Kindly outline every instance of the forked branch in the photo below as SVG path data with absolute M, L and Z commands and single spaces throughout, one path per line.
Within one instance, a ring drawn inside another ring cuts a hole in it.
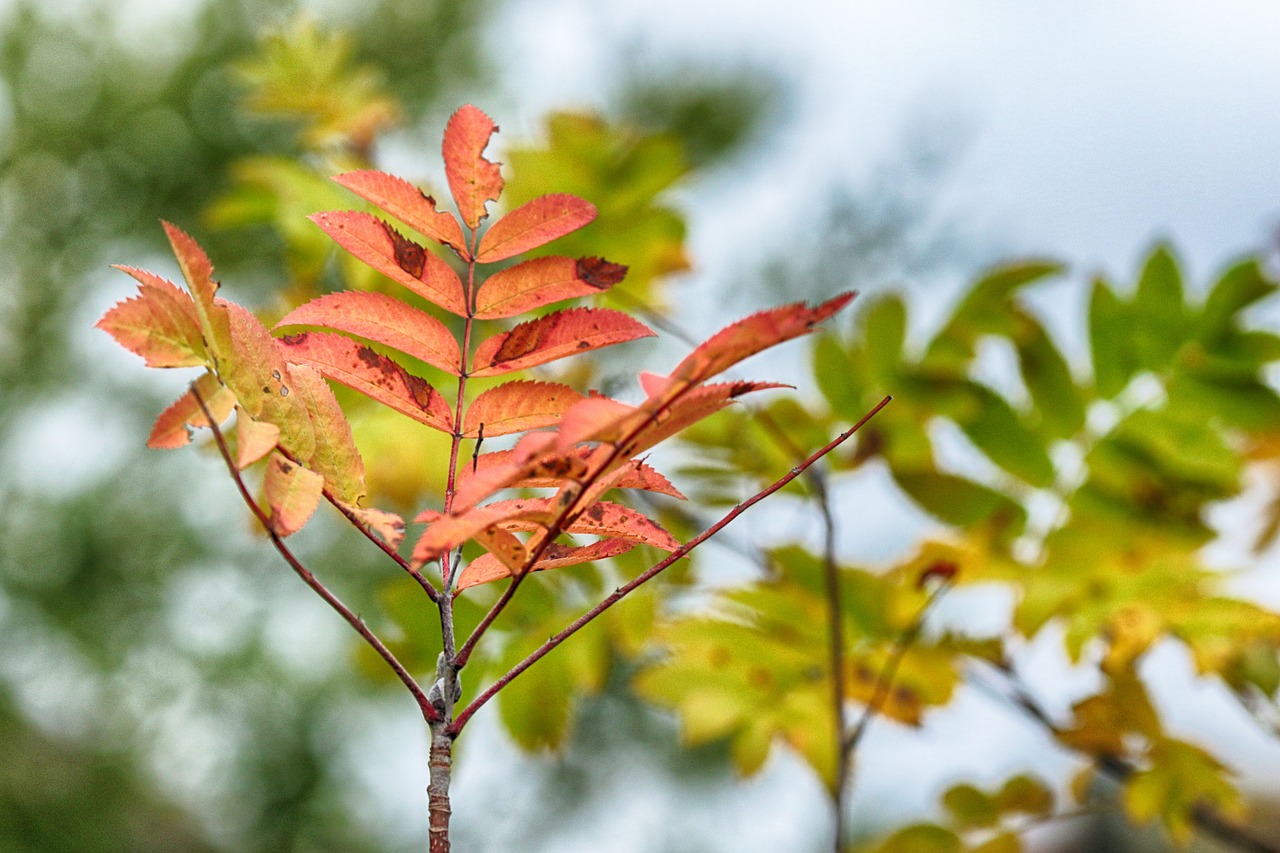
M 270 519 L 250 493 L 243 479 L 217 422 L 197 386 L 192 384 L 192 393 L 210 427 L 220 453 L 245 503 L 264 528 L 272 543 L 294 572 L 334 610 L 375 650 L 412 694 L 428 722 L 437 722 L 439 715 L 418 683 L 396 657 L 366 624 L 300 562 L 272 527 Z
M 887 395 L 850 428 L 834 438 L 770 485 L 740 503 L 705 530 L 646 571 L 622 586 L 546 641 L 491 685 L 460 712 L 450 727 L 451 732 L 458 734 L 472 716 L 510 682 L 551 651 L 640 586 L 647 582 L 716 534 L 748 509 L 776 492 L 804 473 L 808 468 L 853 436 L 856 432 L 890 402 L 891 398 Z

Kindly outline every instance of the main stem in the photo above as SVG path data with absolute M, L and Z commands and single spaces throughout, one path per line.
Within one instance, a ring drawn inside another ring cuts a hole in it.
M 452 747 L 456 734 L 451 725 L 455 704 L 461 697 L 453 609 L 453 590 L 461 560 L 461 548 L 456 552 L 447 552 L 440 557 L 442 589 L 437 601 L 441 625 L 442 650 L 437 661 L 436 679 L 429 696 L 438 716 L 427 720 L 431 733 L 428 765 L 429 853 L 449 853 L 451 847 L 449 833 L 451 814 L 450 788 L 452 765 Z M 466 309 L 457 392 L 453 417 L 453 429 L 444 505 L 445 514 L 451 510 L 456 488 L 457 465 L 463 433 L 465 394 L 469 371 L 470 345 L 474 320 L 475 256 L 478 246 L 478 233 L 472 229 L 467 266 Z

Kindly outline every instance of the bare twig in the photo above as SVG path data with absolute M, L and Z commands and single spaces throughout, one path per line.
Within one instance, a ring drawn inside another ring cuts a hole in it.
M 849 754 L 856 750 L 874 718 L 878 716 L 888 698 L 901 663 L 923 629 L 926 617 L 931 608 L 951 587 L 951 579 L 944 579 L 931 593 L 915 619 L 899 636 L 877 679 L 870 701 L 866 704 L 858 722 L 842 741 L 842 752 Z
M 347 518 L 349 522 L 400 566 L 403 570 L 419 584 L 431 600 L 438 603 L 440 594 L 433 584 L 406 560 L 393 548 L 376 534 L 344 505 L 333 497 L 326 488 L 324 495 L 335 508 Z
M 740 503 L 715 523 L 664 559 L 618 589 L 550 638 L 500 678 L 463 709 L 451 725 L 450 730 L 456 734 L 478 710 L 511 681 L 575 633 L 634 590 L 688 554 L 733 521 L 747 509 L 771 495 L 805 472 L 809 467 L 848 439 L 890 402 L 891 398 L 886 396 L 854 425 L 818 450 L 769 486 Z
M 270 519 L 249 492 L 218 425 L 197 387 L 193 383 L 191 391 L 211 429 L 220 453 L 243 499 L 265 530 L 273 544 L 295 573 L 353 628 L 379 655 L 397 675 L 417 701 L 427 722 L 435 722 L 440 717 L 414 678 L 369 627 L 299 561 L 271 526 Z

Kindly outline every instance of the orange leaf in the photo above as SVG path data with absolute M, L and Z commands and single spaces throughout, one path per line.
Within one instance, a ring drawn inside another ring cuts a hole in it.
M 518 325 L 481 343 L 477 348 L 472 361 L 472 376 L 489 376 L 527 368 L 585 351 L 654 335 L 653 331 L 626 313 L 609 309 L 574 308 L 562 310 Z
M 271 456 L 264 480 L 264 490 L 266 502 L 270 509 L 270 520 L 272 531 L 283 538 L 302 528 L 313 514 L 321 499 L 324 483 L 322 476 L 290 461 L 278 453 Z
M 236 460 L 237 468 L 243 470 L 264 457 L 276 447 L 279 441 L 280 430 L 277 425 L 255 420 L 241 407 L 237 406 L 237 414 L 236 433 L 237 437 Z
M 739 362 L 770 347 L 812 331 L 816 325 L 846 306 L 857 294 L 849 291 L 811 308 L 801 303 L 782 306 L 760 312 L 728 326 L 697 347 L 677 366 L 668 379 L 664 393 L 671 393 L 674 389 L 700 383 Z
M 587 545 L 576 547 L 552 543 L 548 545 L 539 559 L 527 571 L 540 571 L 591 562 L 619 555 L 632 549 L 636 543 L 625 539 L 603 539 Z M 515 573 L 490 554 L 485 554 L 472 561 L 464 570 L 458 580 L 457 588 L 459 592 L 467 588 L 511 576 Z
M 409 373 L 391 359 L 378 353 L 368 346 L 338 335 L 326 333 L 309 332 L 278 338 L 288 360 L 298 363 L 308 364 L 330 379 L 340 382 L 417 421 L 447 433 L 453 432 L 452 416 L 447 403 L 437 391 L 426 381 Z
M 404 237 L 388 224 L 369 214 L 352 211 L 328 211 L 314 214 L 309 218 L 353 256 L 431 302 L 459 316 L 466 316 L 467 308 L 462 282 L 445 261 L 416 243 Z
M 280 428 L 280 444 L 298 459 L 308 460 L 314 451 L 316 438 L 310 415 L 292 390 L 288 366 L 278 342 L 252 313 L 237 304 L 220 301 L 230 324 L 232 348 L 229 356 L 220 363 L 220 378 L 236 396 L 237 402 L 256 419 L 274 424 Z
M 175 225 L 162 221 L 163 226 L 194 300 L 196 312 L 204 337 L 205 346 L 210 355 L 216 360 L 227 356 L 231 349 L 229 321 L 215 302 L 215 294 L 220 285 L 212 279 L 213 269 L 212 263 L 196 241 Z
M 143 357 L 149 367 L 176 367 L 199 366 L 206 364 L 206 353 L 200 323 L 192 297 L 167 280 L 142 270 L 124 266 L 114 267 L 130 275 L 140 283 L 138 295 L 114 305 L 95 325 L 109 334 L 125 348 Z
M 363 498 L 366 492 L 363 461 L 355 444 L 351 428 L 333 392 L 318 370 L 305 364 L 291 364 L 288 368 L 295 397 L 308 413 L 314 428 L 314 449 L 306 459 L 307 466 L 323 476 L 329 493 L 337 500 L 353 505 Z
M 426 511 L 418 516 L 414 521 L 432 521 L 415 545 L 412 561 L 415 566 L 421 566 L 474 537 L 486 528 L 496 525 L 518 520 L 531 526 L 550 524 L 556 517 L 548 499 L 517 499 L 497 502 L 473 508 L 463 513 L 445 516 L 433 511 Z
M 460 473 L 452 507 L 454 512 L 465 511 L 501 488 L 512 487 L 518 482 L 531 476 L 560 477 L 572 476 L 585 470 L 581 460 L 574 457 L 567 458 L 548 451 L 554 446 L 555 438 L 551 433 L 528 433 L 520 438 L 514 448 L 480 455 Z
M 482 237 L 476 259 L 480 263 L 488 263 L 503 260 L 540 246 L 585 226 L 596 218 L 597 210 L 593 205 L 578 197 L 566 194 L 551 194 L 535 198 L 505 215 L 494 223 Z
M 588 460 L 594 448 L 576 447 L 567 455 L 551 452 L 525 453 L 518 444 L 515 449 L 490 452 L 477 457 L 474 470 L 468 467 L 460 474 L 453 504 L 455 511 L 465 510 L 502 488 L 559 488 L 569 481 L 582 481 L 588 472 Z M 618 466 L 626 468 L 610 487 L 647 490 L 681 499 L 686 499 L 663 475 L 639 460 L 621 460 Z M 547 433 L 532 433 L 521 439 L 540 439 L 543 451 L 554 447 L 555 437 Z
M 684 430 L 693 424 L 719 411 L 744 394 L 762 390 L 792 387 L 781 383 L 744 381 L 713 384 L 691 389 L 667 406 L 660 409 L 657 416 L 626 440 L 623 451 L 630 455 L 637 454 Z
M 396 550 L 403 543 L 406 532 L 405 522 L 401 516 L 391 512 L 371 507 L 367 508 L 350 505 L 340 501 L 340 505 L 368 527 L 382 537 L 387 544 Z
M 334 176 L 333 180 L 368 201 L 378 206 L 421 234 L 452 249 L 464 260 L 468 260 L 470 256 L 462 230 L 456 218 L 447 211 L 437 211 L 435 200 L 408 181 L 384 172 L 373 170 L 360 170 Z
M 487 390 L 478 396 L 467 409 L 463 434 L 468 437 L 478 437 L 481 426 L 487 438 L 553 425 L 573 405 L 583 396 L 569 386 L 557 383 L 521 380 L 506 383 Z
M 576 259 L 554 256 L 528 260 L 494 274 L 480 286 L 476 299 L 476 316 L 482 319 L 495 319 L 514 316 L 557 301 L 599 293 L 622 279 L 620 274 L 601 274 L 595 266 L 584 266 L 584 262 L 600 259 Z
M 646 413 L 635 406 L 600 395 L 591 395 L 573 406 L 562 417 L 558 431 L 558 450 L 563 453 L 569 452 L 575 444 L 586 441 L 615 441 L 623 437 L 626 424 L 649 417 Z
M 564 530 L 570 533 L 581 533 L 607 537 L 618 537 L 653 546 L 669 552 L 680 548 L 680 543 L 656 522 L 638 511 L 622 505 L 606 501 L 597 501 L 579 512 L 577 516 Z M 496 522 L 511 530 L 529 530 L 538 527 L 546 527 L 545 523 L 533 524 L 523 516 L 511 516 Z M 550 508 L 556 505 L 552 499 L 524 500 L 527 505 L 539 500 Z M 491 504 L 478 509 L 482 510 L 498 504 Z
M 315 325 L 359 336 L 388 346 L 456 376 L 461 374 L 461 356 L 457 341 L 440 320 L 388 295 L 374 292 L 344 291 L 323 296 L 301 305 L 277 322 L 276 328 L 293 325 Z
M 487 217 L 486 202 L 498 200 L 503 188 L 503 181 L 497 164 L 485 159 L 482 155 L 497 127 L 487 115 L 475 106 L 467 104 L 458 109 L 449 119 L 444 132 L 443 153 L 447 180 L 463 221 L 472 229 L 477 228 L 481 219 Z
M 181 397 L 162 412 L 155 422 L 146 444 L 153 449 L 174 449 L 187 445 L 191 439 L 189 427 L 206 427 L 210 425 L 192 391 L 188 389 Z M 230 390 L 220 384 L 213 374 L 205 373 L 192 384 L 200 393 L 213 416 L 220 423 L 228 418 L 235 405 L 235 396 Z

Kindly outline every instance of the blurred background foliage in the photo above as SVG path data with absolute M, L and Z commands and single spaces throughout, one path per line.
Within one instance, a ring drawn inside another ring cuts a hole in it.
M 385 287 L 304 219 L 316 210 L 358 206 L 328 175 L 377 164 L 399 145 L 427 169 L 445 116 L 461 101 L 504 96 L 482 49 L 483 23 L 499 2 L 374 2 L 331 26 L 289 4 L 218 0 L 177 11 L 87 2 L 64 5 L 15 2 L 4 14 L 0 104 L 0 450 L 0 849 L 20 851 L 395 851 L 421 848 L 420 817 L 386 801 L 387 776 L 419 778 L 397 686 L 263 548 L 210 453 L 145 454 L 146 426 L 181 385 L 147 376 L 88 328 L 103 308 L 129 291 L 105 265 L 119 261 L 165 271 L 160 217 L 199 234 L 232 298 L 272 316 L 334 287 Z M 898 398 L 830 468 L 839 477 L 878 476 L 949 528 L 892 567 L 841 566 L 850 649 L 846 689 L 856 708 L 874 695 L 876 676 L 929 599 L 920 574 L 953 565 L 959 584 L 1021 586 L 1013 628 L 971 637 L 960 624 L 929 632 L 908 651 L 882 714 L 909 727 L 952 700 L 974 661 L 1008 675 L 1011 647 L 1054 622 L 1073 660 L 1103 649 L 1100 684 L 1050 737 L 1087 758 L 1124 754 L 1141 768 L 1121 793 L 1085 776 L 1078 786 L 1084 806 L 1122 802 L 1134 818 L 1157 817 L 1178 837 L 1201 795 L 1229 809 L 1237 797 L 1219 762 L 1153 719 L 1136 666 L 1151 645 L 1171 636 L 1263 722 L 1274 711 L 1280 631 L 1275 614 L 1228 596 L 1200 558 L 1209 506 L 1240 494 L 1245 465 L 1274 466 L 1279 405 L 1262 372 L 1280 356 L 1276 336 L 1241 324 L 1239 314 L 1275 287 L 1248 261 L 1188 296 L 1173 252 L 1157 246 L 1130 288 L 1096 282 L 1087 319 L 1093 372 L 1073 368 L 1021 294 L 1061 269 L 1048 261 L 1002 266 L 977 282 L 926 342 L 913 337 L 909 294 L 880 293 L 812 349 L 818 398 L 774 400 L 761 420 L 736 412 L 698 429 L 683 459 L 694 507 L 661 508 L 670 530 L 683 539 L 705 526 L 704 509 L 742 498 L 741 472 L 768 482 L 888 392 Z M 731 535 L 710 560 L 668 572 L 661 591 L 634 596 L 501 694 L 498 718 L 520 747 L 561 751 L 529 762 L 501 827 L 455 808 L 459 847 L 496 850 L 556 840 L 628 793 L 617 768 L 658 779 L 675 816 L 645 849 L 713 849 L 723 838 L 701 816 L 785 741 L 830 788 L 833 773 L 819 548 L 801 541 L 760 551 Z M 783 115 L 785 85 L 767 75 L 692 65 L 658 72 L 636 68 L 600 112 L 553 112 L 533 139 L 500 136 L 511 207 L 541 192 L 574 192 L 600 205 L 600 219 L 553 248 L 629 264 L 629 279 L 607 297 L 678 339 L 686 334 L 672 296 L 690 262 L 677 191 L 756 146 Z M 763 301 L 815 297 L 965 257 L 963 239 L 927 220 L 930 186 L 949 153 L 927 138 L 904 154 L 908 164 L 859 197 L 836 191 L 802 253 L 750 277 Z M 434 610 L 335 525 L 320 522 L 299 539 L 301 556 L 363 613 L 413 669 L 433 667 Z M 874 842 L 886 850 L 1010 849 L 1066 795 L 1036 776 L 1014 774 L 997 786 L 954 785 L 940 799 L 946 817 Z M 429 504 L 444 480 L 440 436 L 347 395 L 376 503 L 403 511 Z M 639 549 L 602 571 L 587 566 L 545 574 L 504 617 L 502 643 L 482 649 L 484 678 L 501 672 L 650 558 Z M 1153 849 L 1162 836 L 1122 836 L 1107 816 L 1047 840 L 1044 849 Z M 553 377 L 622 394 L 635 372 L 635 349 Z M 696 583 L 700 572 L 726 561 L 757 583 L 716 592 Z M 809 809 L 791 813 L 821 850 L 826 821 L 818 788 Z M 491 590 L 460 598 L 460 629 L 475 623 Z M 985 375 L 992 347 L 1003 350 L 1011 384 Z M 429 189 L 439 176 L 394 169 Z M 460 763 L 483 759 L 464 738 Z

